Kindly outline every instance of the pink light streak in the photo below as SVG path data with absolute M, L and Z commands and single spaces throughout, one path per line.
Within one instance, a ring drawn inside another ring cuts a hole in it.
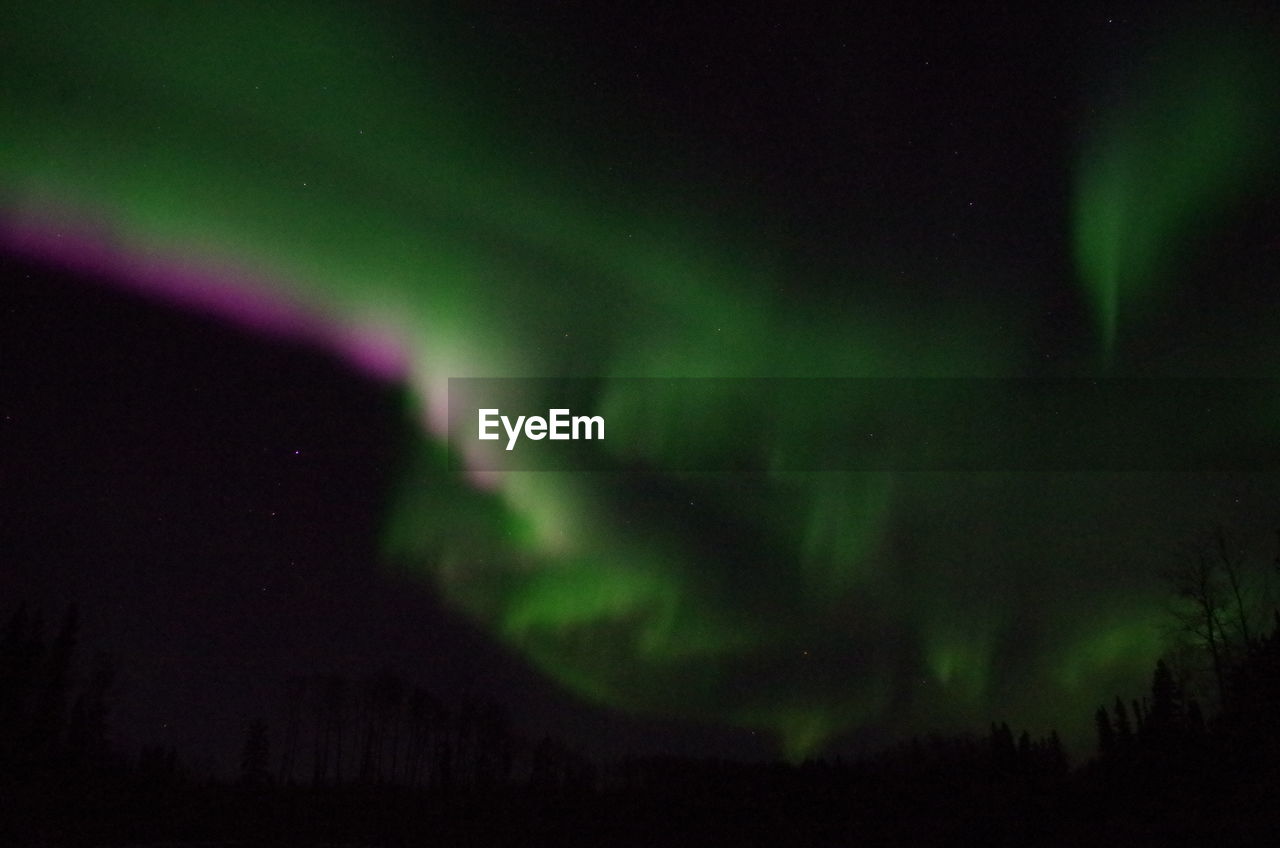
M 225 262 L 199 261 L 157 251 L 149 253 L 126 249 L 109 228 L 87 224 L 83 215 L 19 214 L 0 212 L 0 250 L 74 272 L 96 280 L 112 288 L 195 313 L 209 316 L 257 334 L 331 351 L 362 375 L 382 382 L 415 384 L 424 406 L 422 425 L 435 438 L 449 439 L 448 395 L 446 378 L 428 379 L 412 372 L 412 348 L 402 331 L 370 324 L 358 325 L 323 312 L 286 293 L 294 286 Z M 463 454 L 463 472 L 470 485 L 487 492 L 500 489 L 503 473 L 478 469 L 480 456 Z
M 335 353 L 362 374 L 383 382 L 401 382 L 409 377 L 411 357 L 409 346 L 398 331 L 374 326 L 353 326 L 284 294 L 291 286 L 223 263 L 202 263 L 171 255 L 128 252 L 104 228 L 56 222 L 47 218 L 0 216 L 0 247 L 14 254 L 50 264 L 101 280 L 111 287 L 216 318 L 261 335 L 310 345 Z

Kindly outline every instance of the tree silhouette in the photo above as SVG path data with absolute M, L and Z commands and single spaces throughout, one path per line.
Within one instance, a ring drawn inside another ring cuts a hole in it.
M 443 706 L 426 690 L 415 687 L 409 697 L 408 706 L 408 749 L 406 755 L 407 784 L 413 788 L 421 787 L 429 766 L 429 756 L 437 740 L 442 734 L 447 718 Z
M 74 763 L 100 763 L 106 756 L 109 750 L 108 723 L 111 707 L 111 699 L 117 674 L 116 664 L 112 655 L 101 652 L 95 655 L 86 688 L 75 699 L 68 724 L 67 739 L 68 753 Z
M 1162 658 L 1157 663 L 1153 674 L 1151 708 L 1144 726 L 1144 732 L 1154 738 L 1165 738 L 1183 729 L 1184 713 L 1184 698 L 1181 686 L 1176 682 L 1170 669 Z
M 1114 754 L 1117 748 L 1116 734 L 1105 706 L 1099 706 L 1095 714 L 1095 723 L 1097 734 L 1098 751 L 1104 758 Z
M 336 675 L 326 675 L 317 679 L 314 686 L 313 706 L 314 710 L 313 784 L 325 784 L 332 777 L 334 784 L 341 784 L 343 779 L 342 758 L 344 739 L 348 721 L 348 683 L 343 677 Z
M 1118 695 L 1114 702 L 1115 725 L 1117 749 L 1121 751 L 1127 751 L 1132 748 L 1134 735 L 1131 723 L 1123 700 Z
M 1006 721 L 997 725 L 994 721 L 991 726 L 990 747 L 993 769 L 998 774 L 1008 774 L 1014 772 L 1017 766 L 1017 751 L 1012 732 Z
M 310 689 L 310 682 L 307 677 L 296 675 L 288 678 L 285 685 L 285 734 L 282 751 L 280 775 L 281 783 L 293 783 L 298 751 L 299 740 L 307 696 Z
M 1231 695 L 1227 681 L 1228 672 L 1254 641 L 1256 599 L 1264 594 L 1259 587 L 1264 577 L 1250 574 L 1250 560 L 1244 548 L 1232 539 L 1224 527 L 1218 525 L 1213 531 L 1190 544 L 1178 564 L 1162 573 L 1175 598 L 1173 616 L 1179 630 L 1209 659 L 1218 703 L 1225 706 Z
M 240 763 L 240 780 L 243 785 L 252 786 L 262 786 L 270 781 L 270 752 L 267 722 L 258 719 L 251 722 L 247 730 Z

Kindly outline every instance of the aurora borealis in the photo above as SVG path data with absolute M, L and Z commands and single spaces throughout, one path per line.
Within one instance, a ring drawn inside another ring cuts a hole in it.
M 654 467 L 725 440 L 758 463 L 804 441 L 826 400 L 782 406 L 760 397 L 751 410 L 763 424 L 724 435 L 735 406 L 720 396 L 640 395 L 626 378 L 1174 376 L 1264 376 L 1279 357 L 1263 314 L 1222 345 L 1214 341 L 1235 313 L 1177 324 L 1179 293 L 1213 288 L 1194 259 L 1274 181 L 1275 67 L 1259 35 L 1226 25 L 1194 43 L 1175 28 L 1111 47 L 1071 49 L 1074 74 L 1096 78 L 1047 168 L 1062 196 L 1015 237 L 989 236 L 970 254 L 932 246 L 937 207 L 898 198 L 893 180 L 932 182 L 891 157 L 878 166 L 875 138 L 842 156 L 809 152 L 824 172 L 888 173 L 880 192 L 797 213 L 749 159 L 723 161 L 697 145 L 708 129 L 666 130 L 662 108 L 636 109 L 634 93 L 583 101 L 593 52 L 573 53 L 573 22 L 530 27 L 493 9 L 389 7 L 376 13 L 354 3 L 10 3 L 0 73 L 6 139 L 0 151 L 0 247 L 16 256 L 112 281 L 113 286 L 288 342 L 323 348 L 371 379 L 403 385 L 416 435 L 404 448 L 382 553 L 574 696 L 623 711 L 769 732 L 791 759 L 820 753 L 843 734 L 982 727 L 996 712 L 1079 739 L 1088 731 L 1089 705 L 1145 678 L 1162 645 L 1163 607 L 1151 557 L 1186 529 L 1217 518 L 1244 521 L 1252 544 L 1265 545 L 1278 482 L 1271 475 L 1069 472 L 992 471 L 669 473 L 449 471 L 443 445 L 449 377 L 581 377 L 594 379 L 605 416 L 647 416 L 646 441 L 605 445 L 609 458 Z M 1023 191 L 1017 165 L 998 178 L 969 174 L 987 207 Z M 858 93 L 890 85 L 869 74 L 822 108 L 858 125 Z M 708 444 L 672 446 L 675 427 L 706 433 Z M 998 249 L 1030 241 L 1030 259 Z M 883 240 L 884 220 L 911 225 Z M 984 232 L 1009 228 L 995 215 Z
M 1187 239 L 1248 193 L 1257 178 L 1275 167 L 1276 102 L 1280 89 L 1269 47 L 1236 30 L 1220 34 L 1220 22 L 1210 19 L 1202 30 L 1180 32 L 1158 48 L 1105 110 L 1085 147 L 1077 179 L 1075 221 L 1076 254 L 1082 278 L 1089 291 L 1104 344 L 1109 352 L 1116 344 L 1121 322 L 1140 317 L 1167 281 Z

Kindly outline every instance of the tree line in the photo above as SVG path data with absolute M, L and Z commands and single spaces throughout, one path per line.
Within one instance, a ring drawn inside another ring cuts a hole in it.
M 790 844 L 837 841 L 851 834 L 872 832 L 915 845 L 944 844 L 976 836 L 991 844 L 1159 844 L 1265 844 L 1265 833 L 1280 834 L 1280 809 L 1271 801 L 1280 785 L 1280 622 L 1269 589 L 1280 562 L 1266 564 L 1217 530 L 1187 549 L 1163 576 L 1169 589 L 1171 649 L 1155 663 L 1146 692 L 1108 698 L 1093 714 L 1098 750 L 1073 769 L 1055 729 L 1037 735 L 994 721 L 984 733 L 919 736 L 853 761 L 822 759 L 798 765 L 648 756 L 597 763 L 554 738 L 525 739 L 514 729 L 508 711 L 493 699 L 473 698 L 456 705 L 389 670 L 355 680 L 332 674 L 298 675 L 282 681 L 279 715 L 247 722 L 235 775 L 198 775 L 172 747 L 148 746 L 131 755 L 112 740 L 110 719 L 118 678 L 115 658 L 101 652 L 81 658 L 79 611 L 72 605 L 54 624 L 20 603 L 0 633 L 0 800 L 0 842 L 15 844 L 88 844 L 255 838 L 278 844 L 399 844 L 425 838 L 523 844 L 532 827 L 561 844 L 653 844 L 655 840 L 786 837 Z

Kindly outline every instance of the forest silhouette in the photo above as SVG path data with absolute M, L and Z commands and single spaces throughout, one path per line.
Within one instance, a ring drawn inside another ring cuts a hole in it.
M 112 743 L 111 716 L 117 685 L 117 659 L 81 646 L 79 610 L 70 605 L 54 626 L 24 603 L 9 612 L 0 642 L 0 843 L 17 845 L 276 845 L 551 844 L 557 845 L 768 844 L 1059 845 L 1272 845 L 1280 827 L 1280 610 L 1266 608 L 1271 573 L 1237 553 L 1225 531 L 1217 531 L 1189 548 L 1178 566 L 1165 572 L 1174 647 L 1154 665 L 1148 692 L 1098 694 L 1095 753 L 1072 768 L 1056 730 L 1038 738 L 998 720 L 984 733 L 919 736 L 857 760 L 817 759 L 794 765 L 652 755 L 597 762 L 555 738 L 524 739 L 514 730 L 506 706 L 489 699 L 449 703 L 389 670 L 355 680 L 332 674 L 298 675 L 282 681 L 280 715 L 246 717 L 241 754 L 233 775 L 201 771 L 173 747 L 150 745 L 132 752 Z

